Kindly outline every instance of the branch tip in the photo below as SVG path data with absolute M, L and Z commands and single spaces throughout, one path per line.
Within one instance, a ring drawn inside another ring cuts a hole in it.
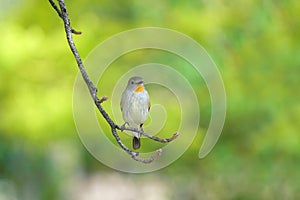
M 97 99 L 97 102 L 101 104 L 102 103 L 107 100 L 108 100 L 108 96 L 104 96 L 100 99 Z
M 158 156 L 160 156 L 162 152 L 162 149 L 158 149 L 156 152 Z
M 81 31 L 77 31 L 72 28 L 71 32 L 76 35 L 81 35 L 83 33 Z
M 172 137 L 171 139 L 173 140 L 177 138 L 180 134 L 179 132 L 176 132 Z
M 59 9 L 57 5 L 52 1 L 54 0 L 47 0 L 49 1 L 51 5 L 57 13 L 62 20 L 64 20 L 62 12 L 63 13 L 67 13 L 66 7 L 61 7 L 61 9 Z M 76 35 L 81 35 L 82 33 L 81 31 L 77 31 L 71 27 L 70 26 L 71 30 L 71 34 L 72 33 Z M 65 6 L 64 3 L 63 1 L 63 5 Z

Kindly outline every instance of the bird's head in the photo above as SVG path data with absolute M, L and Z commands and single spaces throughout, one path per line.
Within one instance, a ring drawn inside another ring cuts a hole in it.
M 129 79 L 127 87 L 128 88 L 132 91 L 137 92 L 143 92 L 145 90 L 143 80 L 141 77 L 136 77 L 138 76 L 134 77 L 133 77 Z

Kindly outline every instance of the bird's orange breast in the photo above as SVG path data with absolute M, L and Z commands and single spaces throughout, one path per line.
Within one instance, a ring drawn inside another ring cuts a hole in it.
M 134 91 L 135 92 L 143 92 L 144 90 L 144 88 L 142 84 L 138 84 L 138 85 Z

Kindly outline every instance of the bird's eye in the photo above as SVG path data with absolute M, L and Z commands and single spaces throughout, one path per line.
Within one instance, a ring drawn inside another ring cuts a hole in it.
M 134 81 L 131 81 L 131 84 L 134 84 Z

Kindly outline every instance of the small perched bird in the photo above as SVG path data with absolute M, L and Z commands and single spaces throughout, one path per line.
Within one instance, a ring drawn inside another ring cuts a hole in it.
M 148 93 L 145 88 L 144 86 L 143 79 L 140 77 L 133 77 L 129 79 L 129 80 L 126 88 L 122 94 L 122 96 L 120 104 L 123 118 L 126 124 L 130 125 L 129 126 L 129 127 L 136 128 L 141 130 L 144 122 L 146 121 L 150 107 L 150 102 Z M 133 149 L 139 149 L 140 147 L 140 134 L 135 132 L 132 132 L 133 138 Z

